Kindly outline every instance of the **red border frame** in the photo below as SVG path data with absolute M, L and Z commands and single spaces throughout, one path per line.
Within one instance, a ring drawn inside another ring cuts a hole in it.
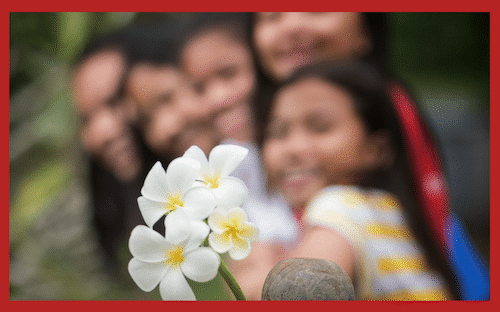
M 290 11 L 342 11 L 419 12 L 490 12 L 490 53 L 491 57 L 490 66 L 490 86 L 498 83 L 498 60 L 495 56 L 499 52 L 497 31 L 499 22 L 496 18 L 499 16 L 491 1 L 484 0 L 466 1 L 447 1 L 423 0 L 410 2 L 396 1 L 372 1 L 365 0 L 338 4 L 330 1 L 317 3 L 279 0 L 273 3 L 268 0 L 254 0 L 250 2 L 232 1 L 202 1 L 198 0 L 186 2 L 166 1 L 151 3 L 112 0 L 107 2 L 91 0 L 83 2 L 63 1 L 34 1 L 28 0 L 16 4 L 4 3 L 5 11 L 1 14 L 2 54 L 1 72 L 4 80 L 2 84 L 6 100 L 9 93 L 8 84 L 8 66 L 9 12 L 94 11 L 140 11 L 144 12 L 165 11 L 189 12 L 196 11 L 279 11 L 285 10 Z M 66 310 L 112 309 L 122 311 L 136 311 L 140 309 L 194 309 L 198 308 L 207 309 L 284 309 L 288 310 L 303 309 L 375 309 L 416 311 L 420 312 L 424 309 L 449 309 L 469 311 L 473 309 L 490 310 L 497 305 L 496 295 L 497 291 L 495 280 L 497 276 L 496 266 L 498 255 L 496 248 L 491 248 L 490 262 L 494 265 L 490 268 L 492 280 L 491 287 L 491 300 L 482 302 L 337 302 L 333 303 L 323 302 L 198 302 L 182 303 L 177 302 L 103 301 L 96 302 L 92 301 L 37 302 L 9 301 L 8 270 L 8 256 L 9 218 L 5 215 L 2 227 L 2 261 L 5 265 L 2 276 L 1 305 L 7 307 L 8 311 L 28 311 L 49 309 L 53 311 Z M 8 105 L 2 105 L 1 122 L 2 158 L 7 164 L 9 143 L 8 132 Z M 491 123 L 490 159 L 494 159 L 497 152 L 496 142 L 498 127 L 497 123 Z M 494 190 L 498 184 L 496 176 L 497 166 L 495 162 L 490 162 L 490 189 Z M 9 171 L 6 165 L 1 170 L 0 174 L 7 187 L 9 182 Z M 491 246 L 495 246 L 498 233 L 497 227 L 491 227 Z M 489 102 L 496 102 L 499 96 L 496 88 L 492 88 Z M 498 107 L 494 104 L 490 109 L 490 119 L 498 115 Z M 3 202 L 7 207 L 9 197 L 8 188 L 4 187 Z M 498 220 L 498 209 L 490 209 L 491 220 Z M 497 200 L 496 196 L 491 196 L 490 207 L 496 207 Z

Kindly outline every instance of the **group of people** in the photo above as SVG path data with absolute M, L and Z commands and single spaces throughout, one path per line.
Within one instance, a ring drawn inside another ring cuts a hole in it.
M 227 143 L 248 147 L 249 154 L 233 174 L 243 180 L 250 191 L 244 207 L 251 221 L 259 227 L 260 238 L 246 259 L 227 263 L 249 300 L 259 300 L 266 275 L 280 260 L 295 257 L 312 257 L 334 261 L 348 273 L 354 283 L 357 300 L 408 300 L 489 299 L 489 272 L 451 212 L 447 188 L 437 146 L 414 101 L 404 84 L 393 75 L 389 67 L 387 19 L 385 13 L 333 12 L 265 12 L 259 13 L 193 13 L 189 20 L 135 25 L 96 40 L 85 49 L 75 64 L 71 84 L 74 106 L 81 118 L 81 141 L 90 156 L 94 223 L 110 274 L 125 280 L 129 257 L 126 247 L 131 230 L 138 224 L 144 224 L 137 203 L 145 176 L 157 160 L 165 167 L 194 144 L 208 154 L 215 145 Z M 163 221 L 154 225 L 161 233 Z

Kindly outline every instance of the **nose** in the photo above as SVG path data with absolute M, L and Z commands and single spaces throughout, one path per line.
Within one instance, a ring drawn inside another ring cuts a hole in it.
M 211 113 L 209 108 L 205 104 L 200 96 L 195 95 L 186 97 L 181 104 L 179 117 L 182 128 L 183 127 L 189 124 L 197 123 L 200 124 L 207 122 Z
M 311 141 L 307 134 L 305 130 L 298 128 L 300 129 L 292 129 L 289 134 L 284 143 L 283 150 L 287 154 L 290 159 L 295 160 L 300 158 L 306 155 L 310 152 Z
M 205 100 L 212 114 L 216 114 L 219 112 L 224 110 L 231 105 L 232 101 L 231 97 L 231 93 L 227 84 L 220 81 L 216 81 L 210 84 L 212 85 L 207 86 L 206 97 L 205 95 Z

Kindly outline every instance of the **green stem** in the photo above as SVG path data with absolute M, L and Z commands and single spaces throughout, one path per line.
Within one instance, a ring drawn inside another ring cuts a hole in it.
M 221 259 L 221 263 L 219 267 L 219 273 L 225 281 L 227 285 L 228 285 L 236 299 L 237 300 L 245 300 L 246 302 L 246 298 L 244 294 L 236 280 L 230 271 L 228 267 L 225 262 Z

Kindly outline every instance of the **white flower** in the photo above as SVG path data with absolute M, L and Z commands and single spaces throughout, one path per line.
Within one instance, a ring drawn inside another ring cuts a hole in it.
M 247 221 L 247 216 L 243 209 L 235 207 L 228 210 L 221 208 L 216 208 L 214 212 L 208 217 L 208 223 L 213 232 L 209 233 L 209 243 L 212 248 L 219 253 L 223 253 L 228 251 L 230 256 L 235 260 L 239 260 L 243 259 L 249 255 L 251 250 L 251 243 L 257 241 L 259 234 L 259 230 L 255 225 Z
M 208 247 L 199 247 L 208 233 L 205 228 L 193 227 L 189 236 L 179 243 L 174 243 L 154 230 L 144 225 L 138 225 L 133 229 L 129 242 L 129 248 L 133 258 L 129 261 L 128 269 L 132 278 L 142 291 L 150 292 L 159 284 L 160 293 L 163 300 L 196 300 L 194 293 L 187 282 L 185 276 L 192 280 L 199 282 L 207 282 L 216 276 L 220 262 L 218 254 Z M 172 229 L 166 228 L 167 232 Z
M 245 157 L 248 153 L 248 149 L 237 145 L 227 144 L 222 144 L 213 148 L 209 155 L 208 159 L 202 150 L 198 146 L 193 146 L 188 149 L 183 156 L 183 158 L 194 159 L 200 163 L 201 167 L 199 179 L 207 186 L 212 189 L 218 201 L 218 207 L 225 207 L 226 209 L 242 205 L 245 201 L 248 194 L 248 190 L 245 184 L 239 179 L 235 177 L 229 176 Z
M 206 219 L 216 206 L 216 198 L 212 191 L 203 186 L 193 187 L 193 184 L 200 173 L 200 165 L 197 161 L 186 158 L 177 158 L 170 163 L 165 173 L 160 162 L 158 162 L 152 167 L 145 180 L 144 185 L 141 191 L 142 196 L 138 198 L 139 207 L 146 224 L 151 228 L 166 213 L 165 227 L 169 229 L 166 233 L 166 238 L 170 241 L 177 243 L 183 240 L 189 235 L 191 226 L 208 227 L 202 220 Z

